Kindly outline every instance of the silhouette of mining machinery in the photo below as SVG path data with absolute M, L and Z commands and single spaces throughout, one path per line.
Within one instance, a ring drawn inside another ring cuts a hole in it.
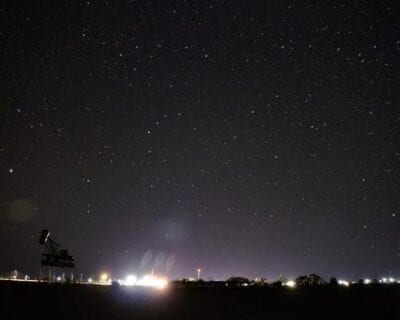
M 62 277 L 62 281 L 64 281 L 64 268 L 74 268 L 74 256 L 70 255 L 66 249 L 60 249 L 60 246 L 57 242 L 50 238 L 50 234 L 49 230 L 43 229 L 39 238 L 39 243 L 45 246 L 46 252 L 42 254 L 41 266 L 49 266 L 49 276 L 48 281 L 51 282 L 53 281 L 54 273 L 54 268 L 63 268 Z M 72 279 L 72 273 L 71 275 L 71 281 Z

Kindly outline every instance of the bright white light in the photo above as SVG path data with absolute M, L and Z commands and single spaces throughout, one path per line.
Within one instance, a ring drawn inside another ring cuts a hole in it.
M 92 281 L 92 278 L 88 278 L 88 283 L 92 283 L 93 279 Z
M 128 286 L 132 286 L 137 284 L 137 277 L 134 275 L 128 275 L 125 280 L 124 283 L 124 284 Z
M 367 278 L 365 279 L 364 280 L 364 284 L 370 284 L 371 282 L 371 280 Z
M 349 282 L 345 280 L 338 280 L 338 284 L 340 285 L 347 286 L 345 287 L 349 286 Z
M 381 283 L 394 283 L 396 280 L 395 279 L 391 277 L 389 278 L 384 277 L 378 281 Z
M 296 286 L 296 282 L 292 280 L 288 281 L 284 284 L 287 286 L 292 288 Z
M 57 281 L 61 281 L 61 277 L 57 277 L 56 279 Z
M 168 283 L 166 279 L 164 278 L 157 277 L 152 275 L 145 275 L 145 276 L 137 281 L 137 285 L 149 287 L 152 287 L 160 289 L 164 289 L 167 285 Z

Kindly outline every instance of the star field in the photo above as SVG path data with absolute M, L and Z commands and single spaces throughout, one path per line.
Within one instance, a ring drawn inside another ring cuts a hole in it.
M 0 11 L 2 22 L 0 53 L 1 92 L 0 161 L 1 166 L 0 217 L 0 272 L 16 269 L 38 273 L 42 249 L 36 241 L 41 229 L 47 227 L 58 241 L 76 256 L 76 273 L 89 275 L 105 269 L 117 275 L 130 270 L 145 272 L 152 268 L 173 278 L 195 276 L 197 268 L 201 267 L 204 278 L 225 278 L 233 275 L 277 277 L 281 274 L 291 276 L 314 272 L 326 276 L 376 277 L 398 272 L 400 265 L 400 188 L 399 184 L 400 160 L 399 58 L 400 52 L 399 6 L 396 1 L 319 3 L 298 1 L 74 1 L 42 1 L 38 4 L 9 1 Z

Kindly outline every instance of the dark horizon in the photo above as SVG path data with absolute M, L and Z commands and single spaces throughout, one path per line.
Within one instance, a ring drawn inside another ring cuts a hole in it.
M 153 268 L 173 279 L 194 276 L 200 267 L 204 278 L 225 279 L 232 276 L 277 278 L 281 273 L 289 278 L 313 272 L 327 278 L 376 278 L 399 275 L 400 266 L 400 185 L 400 162 L 399 56 L 400 52 L 399 5 L 396 1 L 315 3 L 287 1 L 272 2 L 260 1 L 169 1 L 163 4 L 156 1 L 42 1 L 38 4 L 6 1 L 0 11 L 3 26 L 0 36 L 1 107 L 0 146 L 0 274 L 16 269 L 29 274 L 38 274 L 42 250 L 38 240 L 41 229 L 48 228 L 55 240 L 76 257 L 75 274 L 95 275 L 103 271 L 118 275 L 149 272 Z

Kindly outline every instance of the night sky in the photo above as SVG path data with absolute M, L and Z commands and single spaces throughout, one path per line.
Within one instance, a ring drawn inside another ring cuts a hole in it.
M 42 228 L 49 228 L 52 237 L 76 257 L 75 274 L 94 275 L 106 270 L 117 277 L 129 272 L 139 274 L 154 270 L 171 278 L 195 276 L 198 266 L 202 269 L 202 278 L 220 279 L 235 275 L 273 279 L 283 274 L 289 277 L 313 272 L 324 276 L 350 277 L 398 275 L 400 268 L 400 67 L 400 6 L 397 1 L 204 1 L 52 1 L 33 2 L 7 1 L 1 5 L 0 62 L 1 85 L 0 96 L 0 273 L 16 269 L 24 273 L 38 274 L 42 249 L 37 239 Z

